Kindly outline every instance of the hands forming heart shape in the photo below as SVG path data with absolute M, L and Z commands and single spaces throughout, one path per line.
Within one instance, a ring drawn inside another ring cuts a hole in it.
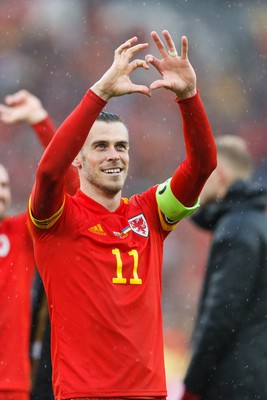
M 134 93 L 140 93 L 149 96 L 151 96 L 153 90 L 163 88 L 170 90 L 175 93 L 176 97 L 180 100 L 194 96 L 196 93 L 196 74 L 188 58 L 188 41 L 186 36 L 182 36 L 181 41 L 181 53 L 179 57 L 173 40 L 170 34 L 166 29 L 162 33 L 165 40 L 166 46 L 163 42 L 156 31 L 151 31 L 151 36 L 161 57 L 157 58 L 151 54 L 147 54 L 144 59 L 132 59 L 134 55 L 143 50 L 148 48 L 149 43 L 141 43 L 137 44 L 137 36 L 133 37 L 122 44 L 114 51 L 114 60 L 110 68 L 104 74 L 99 81 L 94 84 L 91 88 L 94 92 L 106 101 L 113 97 Z M 148 86 L 135 84 L 131 81 L 130 74 L 138 68 L 142 68 L 148 71 L 150 68 L 150 64 L 161 74 L 161 79 L 157 79 Z

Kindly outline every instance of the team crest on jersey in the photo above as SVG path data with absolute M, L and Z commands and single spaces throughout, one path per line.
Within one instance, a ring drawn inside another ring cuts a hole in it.
M 148 237 L 149 230 L 148 229 L 148 225 L 146 220 L 143 214 L 140 214 L 128 220 L 129 224 L 132 231 L 142 236 L 147 237 Z
M 5 234 L 0 234 L 0 257 L 6 257 L 8 255 L 10 248 L 10 242 L 8 238 Z

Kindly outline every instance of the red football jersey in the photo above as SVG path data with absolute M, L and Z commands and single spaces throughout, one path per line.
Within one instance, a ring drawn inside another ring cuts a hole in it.
M 166 396 L 166 388 L 163 353 L 161 300 L 162 251 L 164 239 L 175 225 L 165 225 L 166 230 L 162 228 L 155 196 L 156 186 L 141 194 L 133 196 L 130 200 L 122 199 L 119 208 L 112 213 L 79 190 L 74 197 L 67 195 L 62 214 L 54 225 L 48 229 L 40 229 L 33 225 L 36 261 L 42 277 L 48 297 L 49 307 L 52 324 L 52 344 L 53 382 L 56 399 L 63 399 L 81 397 Z M 35 225 L 42 227 L 42 221 L 34 221 Z
M 20 215 L 6 218 L 0 222 L 0 328 L 0 391 L 6 390 L 19 391 L 30 391 L 30 367 L 29 350 L 31 318 L 31 302 L 30 293 L 33 280 L 34 270 L 35 265 L 33 253 L 33 246 L 27 225 L 26 213 Z

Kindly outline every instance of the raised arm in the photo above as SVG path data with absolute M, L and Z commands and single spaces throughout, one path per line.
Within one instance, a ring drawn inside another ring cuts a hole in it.
M 0 104 L 0 120 L 7 124 L 13 124 L 24 123 L 29 124 L 45 149 L 50 142 L 56 131 L 56 129 L 46 110 L 43 106 L 39 98 L 28 91 L 24 89 L 17 92 L 5 96 L 5 104 Z M 79 185 L 79 178 L 75 167 L 70 167 L 67 173 L 66 182 L 67 192 L 71 194 L 75 193 Z
M 147 61 L 138 59 L 131 61 L 132 57 L 139 51 L 146 48 L 149 44 L 136 44 L 138 38 L 134 37 L 125 42 L 115 51 L 114 60 L 111 66 L 101 79 L 92 86 L 85 95 L 81 102 L 63 123 L 57 131 L 54 137 L 42 157 L 37 170 L 36 179 L 31 198 L 31 210 L 35 218 L 39 220 L 50 218 L 62 207 L 64 200 L 64 175 L 83 145 L 94 122 L 104 106 L 111 97 L 137 92 L 150 96 L 150 89 L 145 86 L 133 84 L 130 78 L 130 74 L 136 69 L 140 67 L 148 69 Z
M 203 186 L 208 177 L 216 166 L 216 149 L 210 125 L 196 86 L 196 74 L 188 58 L 188 41 L 184 35 L 181 39 L 181 55 L 179 56 L 171 36 L 168 31 L 164 30 L 163 35 L 166 45 L 161 40 L 158 34 L 153 31 L 151 35 L 158 50 L 161 56 L 161 60 L 151 55 L 146 55 L 146 61 L 155 67 L 163 78 L 155 81 L 150 86 L 151 90 L 162 88 L 170 90 L 176 95 L 176 100 L 179 105 L 182 117 L 186 155 L 185 159 L 174 173 L 172 179 L 168 184 L 168 191 L 186 207 L 192 207 L 196 202 Z M 175 212 L 169 215 L 170 220 L 176 218 Z
M 24 122 L 30 125 L 37 124 L 49 118 L 47 111 L 44 108 L 40 100 L 35 96 L 26 90 L 23 89 L 16 92 L 5 97 L 5 104 L 0 104 L 0 120 L 5 123 L 10 124 L 14 124 Z M 52 124 L 50 135 L 50 141 L 55 130 Z

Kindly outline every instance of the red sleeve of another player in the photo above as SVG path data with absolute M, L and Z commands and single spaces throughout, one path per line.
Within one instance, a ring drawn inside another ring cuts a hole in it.
M 31 197 L 31 205 L 33 216 L 37 219 L 45 219 L 50 217 L 58 211 L 63 204 L 65 191 L 65 176 L 74 159 L 82 147 L 94 122 L 104 106 L 107 103 L 90 90 L 88 91 L 80 103 L 59 128 L 50 142 L 43 155 L 37 168 L 36 179 Z
M 52 121 L 49 116 L 37 123 L 31 125 L 32 129 L 34 130 L 36 135 L 43 146 L 45 148 L 47 147 L 54 135 L 56 131 L 56 129 Z
M 175 172 L 171 181 L 171 188 L 174 195 L 184 206 L 189 207 L 193 206 L 196 202 L 205 183 L 210 174 L 215 168 L 217 164 L 217 156 L 215 143 L 209 121 L 199 94 L 198 92 L 196 95 L 188 99 L 178 101 L 182 117 L 184 137 L 186 153 L 186 157 Z

